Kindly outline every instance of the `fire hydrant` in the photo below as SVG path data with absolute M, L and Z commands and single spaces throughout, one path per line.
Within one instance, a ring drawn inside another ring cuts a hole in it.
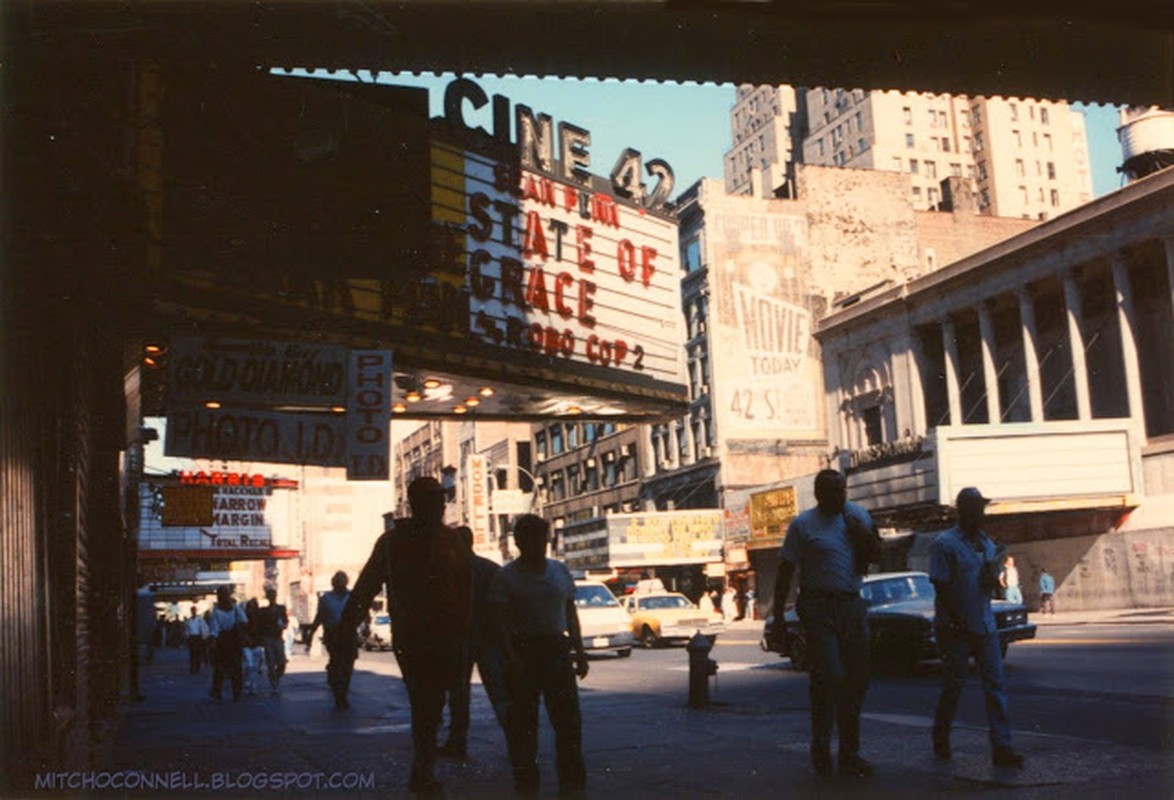
M 709 677 L 717 674 L 718 666 L 716 661 L 708 657 L 713 645 L 709 639 L 699 631 L 690 639 L 686 646 L 689 656 L 689 695 L 688 704 L 690 708 L 698 709 L 709 707 Z

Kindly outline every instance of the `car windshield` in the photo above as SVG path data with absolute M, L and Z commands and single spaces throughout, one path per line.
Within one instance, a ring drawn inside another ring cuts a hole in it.
M 614 607 L 619 605 L 616 599 L 606 587 L 590 585 L 582 585 L 575 588 L 575 604 L 577 608 L 596 607 Z
M 932 600 L 934 596 L 934 588 L 928 577 L 924 575 L 913 575 L 868 582 L 862 586 L 861 594 L 869 606 L 874 606 L 913 600 Z
M 685 596 L 658 596 L 640 599 L 640 608 L 643 610 L 657 610 L 666 609 L 689 608 L 693 606 Z

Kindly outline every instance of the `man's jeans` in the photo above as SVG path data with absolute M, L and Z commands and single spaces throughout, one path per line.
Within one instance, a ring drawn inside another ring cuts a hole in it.
M 457 686 L 449 690 L 450 724 L 447 743 L 459 749 L 466 748 L 470 721 L 471 681 L 472 671 L 475 664 L 498 723 L 504 731 L 507 723 L 507 696 L 500 649 L 495 646 L 485 646 L 469 657 L 459 677 Z
M 534 793 L 539 789 L 540 775 L 537 759 L 538 747 L 538 704 L 541 697 L 555 734 L 556 765 L 560 792 L 582 791 L 586 785 L 586 770 L 582 752 L 582 720 L 579 702 L 577 681 L 566 638 L 552 636 L 532 639 L 517 643 L 519 662 L 516 671 L 506 673 L 509 700 L 508 711 L 507 742 L 517 791 Z
M 813 749 L 828 749 L 834 723 L 838 728 L 839 758 L 858 755 L 860 743 L 860 718 L 863 701 L 869 682 L 869 637 L 864 600 L 856 593 L 801 589 L 797 605 L 797 610 L 806 635 L 810 663 L 810 694 Z
M 437 745 L 436 738 L 442 719 L 446 692 L 458 684 L 458 677 L 466 662 L 466 651 L 464 645 L 445 642 L 413 642 L 405 644 L 397 643 L 395 653 L 410 701 L 414 757 L 413 775 L 430 775 L 436 759 Z
M 943 657 L 942 671 L 943 677 L 942 690 L 935 714 L 934 737 L 946 741 L 969 670 L 969 655 L 974 654 L 984 695 L 990 742 L 995 747 L 1009 747 L 1012 740 L 1008 714 L 1000 640 L 997 633 L 975 634 L 964 632 L 951 632 L 938 625 L 937 636 Z

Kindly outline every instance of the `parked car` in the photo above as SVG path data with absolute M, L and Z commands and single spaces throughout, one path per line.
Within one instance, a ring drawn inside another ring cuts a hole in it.
M 377 614 L 372 622 L 365 626 L 361 639 L 363 648 L 367 650 L 390 650 L 392 646 L 391 619 L 388 614 Z
M 927 574 L 920 572 L 870 574 L 863 579 L 861 593 L 868 605 L 867 615 L 869 624 L 872 660 L 876 666 L 897 669 L 909 669 L 918 662 L 941 658 L 933 627 L 934 611 L 934 587 Z M 784 613 L 784 626 L 780 637 L 775 637 L 775 617 L 771 616 L 765 621 L 761 648 L 789 657 L 795 670 L 808 669 L 808 655 L 804 632 L 795 610 L 791 608 Z M 1029 623 L 1026 608 L 1021 604 L 993 599 L 992 606 L 1005 658 L 1010 642 L 1035 638 L 1036 625 Z
M 625 605 L 630 615 L 630 631 L 647 649 L 669 643 L 685 643 L 699 631 L 713 642 L 725 628 L 719 617 L 707 615 L 684 595 L 672 592 L 661 592 L 629 595 L 625 597 Z
M 584 647 L 588 650 L 615 650 L 620 657 L 630 656 L 634 640 L 629 616 L 606 585 L 598 581 L 582 579 L 576 581 L 575 603 L 579 619 Z

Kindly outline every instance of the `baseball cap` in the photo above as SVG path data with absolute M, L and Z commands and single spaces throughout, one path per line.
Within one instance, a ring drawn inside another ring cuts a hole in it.
M 985 505 L 991 502 L 991 498 L 984 497 L 976 487 L 966 487 L 960 490 L 956 498 L 955 507 L 960 508 L 964 505 L 971 505 L 978 504 Z

